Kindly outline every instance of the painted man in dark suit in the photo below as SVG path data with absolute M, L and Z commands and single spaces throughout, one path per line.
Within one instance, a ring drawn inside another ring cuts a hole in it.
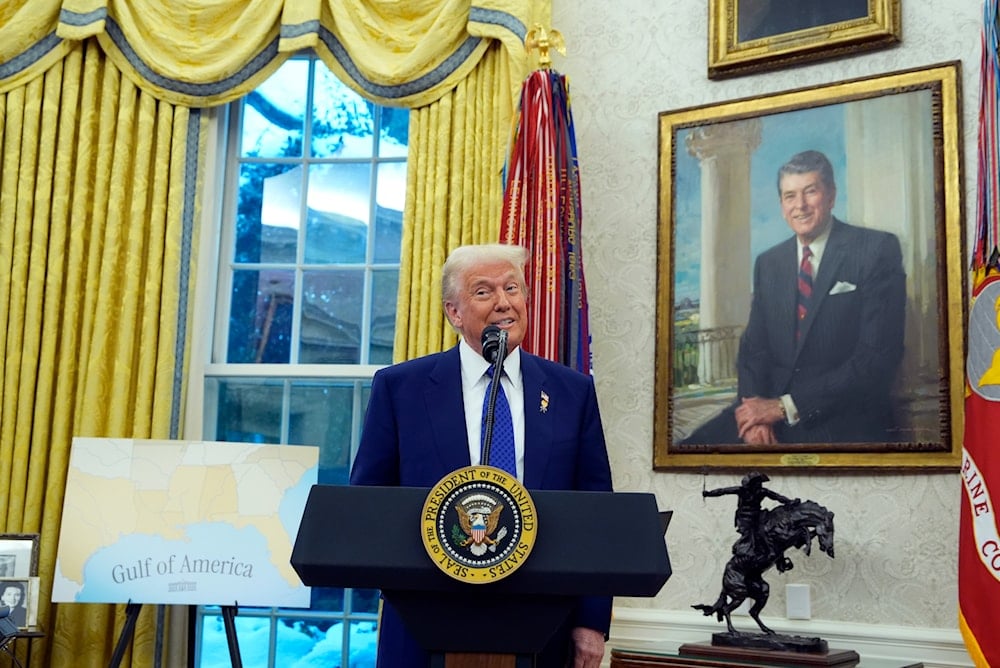
M 737 4 L 738 9 L 737 24 L 739 42 L 763 38 L 767 38 L 791 32 L 868 17 L 868 0 L 739 0 Z
M 514 424 L 517 477 L 527 489 L 612 491 L 612 480 L 593 379 L 570 368 L 524 352 L 519 347 L 527 326 L 526 288 L 523 268 L 529 255 L 524 248 L 499 244 L 460 247 L 451 253 L 442 270 L 442 292 L 445 314 L 460 336 L 459 344 L 451 349 L 391 366 L 375 374 L 359 449 L 351 474 L 351 484 L 432 487 L 453 470 L 480 464 L 480 426 L 489 364 L 482 356 L 481 334 L 487 325 L 497 325 L 508 332 L 508 355 L 504 362 L 504 390 L 509 400 Z M 540 668 L 599 667 L 609 626 L 612 599 L 608 597 L 581 597 L 571 618 L 538 660 Z M 405 628 L 389 602 L 383 601 L 377 665 L 389 668 L 427 668 L 429 658 Z
M 685 439 L 684 443 L 746 443 L 750 444 L 891 442 L 897 440 L 891 391 L 902 356 L 906 289 L 899 242 L 895 234 L 853 226 L 832 217 L 836 191 L 831 164 L 821 152 L 807 151 L 797 154 L 778 171 L 778 192 L 783 215 L 795 235 L 761 254 L 755 263 L 751 309 L 748 324 L 741 338 L 737 362 L 738 390 L 736 402 Z M 799 288 L 802 260 L 808 246 L 812 278 L 811 297 L 800 307 Z

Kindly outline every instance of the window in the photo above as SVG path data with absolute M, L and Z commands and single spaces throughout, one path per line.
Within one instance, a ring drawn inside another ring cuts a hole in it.
M 375 106 L 344 85 L 316 58 L 291 59 L 256 90 L 231 107 L 229 114 L 216 296 L 210 358 L 204 367 L 203 437 L 209 440 L 316 445 L 320 447 L 320 483 L 347 483 L 373 373 L 392 359 L 408 141 L 408 110 Z M 378 597 L 375 591 L 313 588 L 311 609 L 241 608 L 235 622 L 243 665 L 289 668 L 317 665 L 374 666 Z M 195 624 L 195 665 L 204 668 L 231 666 L 221 608 L 198 608 Z

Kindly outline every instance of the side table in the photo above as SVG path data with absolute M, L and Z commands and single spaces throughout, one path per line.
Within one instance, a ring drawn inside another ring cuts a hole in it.
M 728 667 L 733 668 L 798 667 L 814 666 L 826 668 L 853 668 L 858 665 L 858 655 L 853 652 L 840 653 L 835 650 L 821 657 L 811 657 L 814 661 L 809 661 L 810 657 L 804 657 L 806 661 L 800 662 L 803 657 L 794 656 L 794 653 L 778 652 L 781 656 L 762 656 L 759 652 L 743 653 L 736 651 L 712 655 L 688 651 L 692 648 L 683 646 L 675 653 L 659 653 L 640 651 L 630 651 L 613 649 L 611 655 L 611 668 L 717 668 Z
M 770 666 L 786 668 L 791 666 L 817 668 L 852 668 L 859 665 L 859 655 L 852 650 L 832 649 L 822 654 L 799 654 L 792 652 L 757 650 L 738 648 L 712 647 L 710 643 L 688 643 L 671 652 L 663 652 L 615 648 L 611 650 L 610 668 L 763 668 Z M 902 668 L 923 668 L 923 663 L 908 664 Z
M 11 665 L 23 668 L 28 668 L 30 664 L 33 639 L 44 637 L 45 634 L 42 628 L 38 626 L 34 626 L 20 629 L 16 635 L 12 636 L 11 641 L 3 647 L 3 653 L 7 654 L 11 660 Z M 19 660 L 17 655 L 18 641 L 22 639 L 26 639 L 26 649 L 24 653 L 24 664 Z

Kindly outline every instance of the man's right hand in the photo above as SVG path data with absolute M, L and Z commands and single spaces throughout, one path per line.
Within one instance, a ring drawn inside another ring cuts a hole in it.
M 741 437 L 746 444 L 754 445 L 758 445 L 762 444 L 767 445 L 777 444 L 778 442 L 773 429 L 770 425 L 757 425 L 745 428 L 741 433 Z
M 742 399 L 741 404 L 735 409 L 734 413 L 740 437 L 745 441 L 749 429 L 759 426 L 767 426 L 770 430 L 772 425 L 784 419 L 783 409 L 780 399 L 770 399 L 759 397 L 747 397 Z

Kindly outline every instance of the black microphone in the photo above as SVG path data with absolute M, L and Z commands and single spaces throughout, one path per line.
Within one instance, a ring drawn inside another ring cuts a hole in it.
M 503 363 L 507 353 L 506 347 L 508 336 L 508 332 L 495 325 L 488 325 L 482 332 L 482 343 L 483 357 L 491 363 L 493 370 L 492 377 L 499 379 Z M 488 465 L 493 435 L 496 402 L 500 387 L 500 382 L 490 384 L 483 415 L 484 429 L 484 437 L 481 446 L 481 464 Z
M 12 610 L 9 606 L 4 605 L 0 605 L 0 619 L 7 617 L 11 614 Z
M 507 353 L 506 346 L 508 335 L 507 331 L 495 325 L 488 325 L 483 331 L 481 336 L 483 356 L 487 361 L 493 364 L 502 363 Z

